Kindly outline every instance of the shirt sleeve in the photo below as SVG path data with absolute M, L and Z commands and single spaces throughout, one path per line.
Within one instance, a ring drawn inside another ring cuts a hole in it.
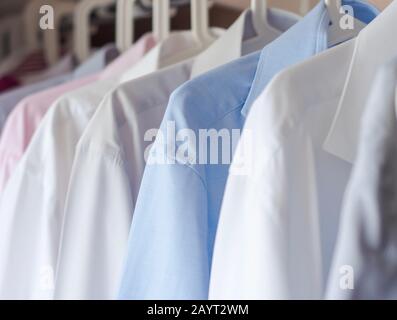
M 69 177 L 72 155 L 76 141 L 74 123 L 70 114 L 55 106 L 45 118 L 34 137 L 26 153 L 20 162 L 1 196 L 0 203 L 0 213 L 1 217 L 0 230 L 0 296 L 5 299 L 45 299 L 52 298 L 54 287 L 54 279 L 63 211 L 64 198 Z
M 327 284 L 327 299 L 338 300 L 394 300 L 397 296 L 395 271 L 397 264 L 396 256 L 397 238 L 397 221 L 396 217 L 397 199 L 397 146 L 394 140 L 397 134 L 396 115 L 396 105 L 397 59 L 381 67 L 374 81 L 362 121 L 362 129 L 360 133 L 359 147 L 354 169 L 346 193 L 342 212 L 336 249 L 334 254 L 333 263 Z
M 65 216 L 58 265 L 55 294 L 55 299 L 114 299 L 117 295 L 117 291 L 127 244 L 130 225 L 134 206 L 131 189 L 126 168 L 121 153 L 100 147 L 91 146 L 87 149 L 79 148 L 74 162 L 65 210 Z
M 147 166 L 144 176 L 130 234 L 128 252 L 125 268 L 121 283 L 120 298 L 133 300 L 168 299 L 174 300 L 195 299 L 208 299 L 208 291 L 210 260 L 208 249 L 208 233 L 207 196 L 206 189 L 200 176 L 189 166 L 178 164 L 157 164 Z
M 224 198 L 216 238 L 210 285 L 210 299 L 249 299 L 307 299 L 319 297 L 321 290 L 321 262 L 319 258 L 319 241 L 317 214 L 317 199 L 314 175 L 313 151 L 311 143 L 304 131 L 290 133 L 289 123 L 277 121 L 282 109 L 277 104 L 278 112 L 270 113 L 272 106 L 260 104 L 254 106 L 249 115 L 246 126 L 231 167 Z M 255 138 L 253 148 L 248 148 L 251 142 L 247 140 Z
M 3 191 L 9 179 L 23 155 L 30 139 L 31 133 L 30 124 L 28 120 L 29 116 L 27 112 L 28 108 L 28 102 L 22 101 L 9 116 L 6 122 L 0 141 L 0 192 Z

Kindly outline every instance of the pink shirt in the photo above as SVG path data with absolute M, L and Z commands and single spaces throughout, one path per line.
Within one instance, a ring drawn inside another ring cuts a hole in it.
M 21 101 L 10 114 L 4 127 L 0 142 L 0 192 L 2 192 L 9 178 L 26 150 L 33 135 L 47 111 L 56 100 L 64 94 L 101 79 L 105 79 L 112 76 L 118 75 L 139 61 L 156 43 L 154 37 L 150 34 L 143 37 L 133 46 L 120 57 L 107 66 L 103 71 L 94 75 L 79 79 L 30 96 Z

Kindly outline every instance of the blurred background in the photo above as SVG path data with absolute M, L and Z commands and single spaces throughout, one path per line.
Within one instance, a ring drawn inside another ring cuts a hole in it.
M 4 69 L 11 70 L 23 61 L 23 57 L 27 57 L 27 52 L 36 54 L 35 60 L 39 55 L 43 65 L 50 66 L 56 64 L 65 53 L 76 49 L 76 36 L 73 32 L 76 22 L 74 11 L 71 8 L 84 0 L 0 0 L 0 77 L 4 73 Z M 97 1 L 112 4 L 103 9 L 93 11 L 90 17 L 89 40 L 90 50 L 102 47 L 106 44 L 116 42 L 116 34 L 115 30 L 116 20 L 116 0 L 95 0 Z M 242 10 L 249 7 L 250 0 L 210 0 L 209 23 L 214 27 L 227 28 L 238 18 Z M 33 2 L 50 4 L 57 8 L 61 3 L 69 5 L 63 9 L 64 12 L 54 32 L 38 30 L 37 26 L 39 17 L 38 7 L 31 6 Z M 137 0 L 134 12 L 134 19 L 133 38 L 137 39 L 152 30 L 152 9 L 150 0 Z M 170 0 L 173 7 L 171 25 L 172 30 L 185 30 L 190 28 L 190 0 Z M 287 10 L 302 15 L 309 11 L 320 0 L 267 0 L 268 6 Z M 393 0 L 368 0 L 382 9 Z M 88 56 L 87 52 L 77 52 L 77 57 L 80 62 Z

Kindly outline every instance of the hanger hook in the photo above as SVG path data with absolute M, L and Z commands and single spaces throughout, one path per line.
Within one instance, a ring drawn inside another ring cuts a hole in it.
M 205 46 L 213 41 L 214 37 L 211 33 L 209 26 L 209 15 L 208 0 L 191 0 L 191 28 L 193 33 L 199 41 Z
M 106 7 L 114 4 L 117 0 L 82 0 L 77 4 L 75 13 L 74 14 L 74 23 L 75 27 L 74 30 L 75 52 L 76 56 L 79 61 L 84 61 L 89 57 L 90 53 L 90 15 L 92 11 L 98 8 Z
M 336 23 L 339 18 L 340 14 L 340 10 L 342 6 L 342 0 L 325 0 L 325 4 L 327 8 L 328 12 L 332 22 L 335 23 Z
M 273 29 L 272 28 L 268 22 L 267 16 L 268 12 L 268 4 L 267 0 L 251 0 L 251 9 L 253 20 L 253 24 L 256 31 L 260 36 L 264 33 L 265 30 Z
M 160 42 L 164 40 L 169 36 L 170 30 L 170 0 L 153 0 L 153 33 L 156 39 Z
M 134 37 L 134 7 L 137 0 L 118 0 L 117 5 L 117 16 L 116 21 L 117 25 L 116 38 L 117 47 L 122 52 L 126 51 L 132 45 Z M 153 12 L 153 33 L 157 41 L 161 42 L 169 36 L 170 30 L 170 0 L 153 0 L 153 4 L 152 8 Z

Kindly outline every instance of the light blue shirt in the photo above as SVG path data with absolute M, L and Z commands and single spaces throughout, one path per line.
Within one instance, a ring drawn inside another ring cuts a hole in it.
M 207 299 L 214 240 L 230 162 L 226 164 L 205 164 L 181 163 L 180 155 L 167 153 L 171 145 L 167 135 L 171 123 L 175 123 L 175 132 L 184 129 L 191 129 L 198 138 L 202 129 L 227 130 L 230 138 L 220 143 L 218 151 L 220 160 L 224 159 L 220 150 L 225 143 L 236 144 L 232 137 L 232 130 L 242 131 L 246 115 L 254 101 L 275 75 L 283 69 L 311 57 L 327 48 L 327 29 L 329 18 L 325 6 L 321 3 L 299 22 L 280 37 L 261 51 L 242 58 L 188 82 L 173 93 L 160 130 L 164 139 L 157 138 L 149 157 L 135 211 L 130 234 L 128 253 L 119 296 L 122 299 Z M 362 2 L 350 0 L 344 3 L 354 5 L 356 17 L 368 23 L 378 12 L 375 8 Z M 176 159 L 176 164 L 149 164 L 162 152 L 167 155 L 169 161 Z M 176 141 L 176 151 L 186 143 Z
M 118 55 L 118 51 L 114 45 L 106 45 L 95 54 L 73 71 L 67 74 L 58 76 L 36 83 L 24 86 L 7 92 L 0 95 L 0 132 L 1 132 L 6 122 L 8 116 L 18 103 L 26 97 L 33 94 L 46 90 L 73 80 L 82 78 L 96 73 L 104 69 L 106 65 L 115 59 Z

